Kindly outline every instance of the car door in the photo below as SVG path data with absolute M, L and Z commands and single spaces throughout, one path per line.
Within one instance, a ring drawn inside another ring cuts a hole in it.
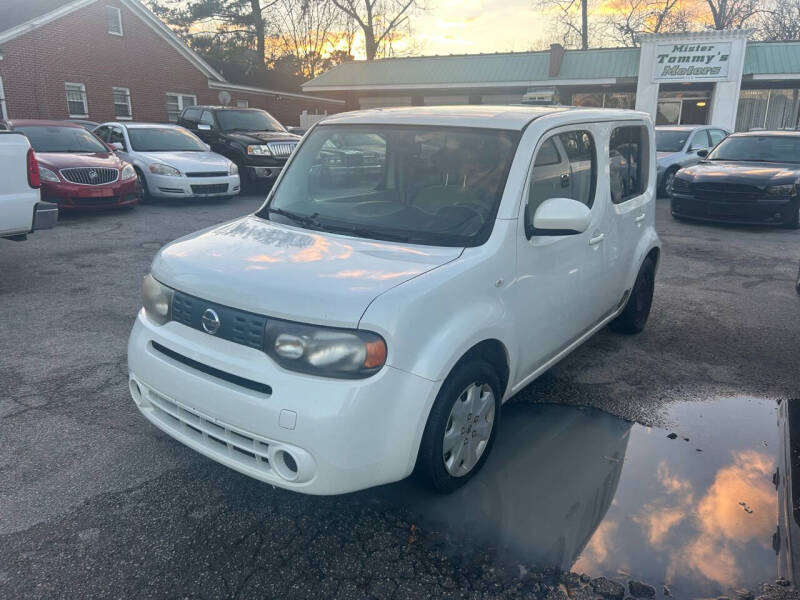
M 528 177 L 517 239 L 517 272 L 514 300 L 518 326 L 520 330 L 517 382 L 521 381 L 535 373 L 579 337 L 589 326 L 588 316 L 591 312 L 587 307 L 593 302 L 592 295 L 584 286 L 586 272 L 601 268 L 598 243 L 592 240 L 598 236 L 594 217 L 588 230 L 580 234 L 564 235 L 534 234 L 533 220 L 537 207 L 547 199 L 582 194 L 574 199 L 584 202 L 593 209 L 597 174 L 594 138 L 585 126 L 572 128 L 561 128 L 549 133 L 538 147 Z M 576 153 L 577 148 L 568 148 L 577 140 L 589 145 L 590 165 L 588 172 L 577 159 L 570 160 L 569 153 Z
M 711 146 L 708 129 L 699 129 L 693 133 L 688 142 L 686 153 L 686 157 L 681 166 L 689 166 L 697 163 L 702 159 L 697 153 L 702 150 L 708 150 Z

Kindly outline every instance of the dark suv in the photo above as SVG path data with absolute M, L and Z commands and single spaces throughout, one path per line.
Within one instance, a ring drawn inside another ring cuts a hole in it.
M 237 164 L 243 187 L 249 184 L 263 183 L 269 186 L 274 182 L 301 137 L 290 133 L 273 117 L 266 111 L 258 109 L 215 106 L 192 106 L 184 109 L 178 120 L 178 124 L 190 130 L 211 146 L 212 150 L 225 156 Z

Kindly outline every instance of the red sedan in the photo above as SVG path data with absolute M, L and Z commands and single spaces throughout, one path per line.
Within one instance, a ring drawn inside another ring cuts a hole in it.
M 59 208 L 71 209 L 116 207 L 135 205 L 139 200 L 136 174 L 132 165 L 122 160 L 92 134 L 79 125 L 60 121 L 32 120 L 13 120 L 6 123 L 8 129 L 19 131 L 28 137 L 38 159 L 41 184 L 41 200 L 59 204 Z

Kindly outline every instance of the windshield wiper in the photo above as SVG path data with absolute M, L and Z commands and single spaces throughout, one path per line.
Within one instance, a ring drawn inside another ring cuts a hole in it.
M 267 211 L 268 214 L 277 214 L 289 219 L 294 222 L 306 227 L 310 227 L 318 229 L 322 228 L 319 222 L 316 218 L 318 213 L 315 213 L 311 215 L 304 215 L 279 208 L 268 206 Z
M 374 230 L 366 227 L 355 225 L 331 225 L 326 223 L 320 226 L 327 231 L 337 233 L 348 233 L 360 237 L 379 239 L 390 241 L 394 241 L 407 242 L 411 240 L 410 236 L 388 232 L 381 230 Z

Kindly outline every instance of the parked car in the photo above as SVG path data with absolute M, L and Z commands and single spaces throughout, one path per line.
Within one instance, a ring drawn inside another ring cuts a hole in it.
M 240 193 L 240 183 L 237 165 L 230 160 L 210 150 L 209 146 L 183 127 L 165 124 L 108 122 L 101 125 L 94 130 L 95 135 L 114 148 L 119 156 L 133 164 L 138 177 L 140 197 L 219 197 L 228 198 Z
M 79 119 L 70 119 L 63 122 L 78 124 L 83 127 L 88 131 L 93 131 L 99 124 L 96 122 L 87 120 Z
M 190 130 L 211 146 L 212 150 L 228 158 L 237 164 L 243 187 L 252 184 L 263 184 L 269 186 L 273 184 L 301 137 L 290 133 L 266 111 L 258 109 L 215 106 L 192 106 L 184 109 L 178 120 L 178 124 Z
M 797 192 L 800 179 L 800 132 L 790 131 L 733 133 L 708 154 L 701 150 L 699 155 L 705 159 L 698 164 L 678 171 L 673 182 L 671 205 L 672 216 L 728 223 L 781 225 L 794 229 L 800 228 L 800 197 Z
M 136 205 L 139 199 L 136 174 L 133 166 L 117 157 L 111 149 L 80 125 L 61 121 L 31 120 L 11 120 L 6 122 L 8 128 L 23 134 L 29 139 L 38 159 L 41 182 L 41 196 L 43 201 L 54 203 L 65 209 L 104 208 Z
M 684 125 L 679 126 L 659 126 L 655 128 L 656 132 L 657 170 L 659 195 L 669 197 L 675 174 L 681 168 L 698 163 L 701 159 L 697 152 L 708 151 L 731 133 L 719 127 Z
M 344 133 L 332 136 L 328 139 L 319 154 L 320 162 L 310 174 L 311 177 L 326 177 L 338 179 L 342 185 L 357 184 L 359 179 L 373 176 L 382 171 L 382 164 L 385 158 L 385 149 L 380 138 L 369 134 L 351 133 Z
M 521 106 L 394 109 L 345 113 L 327 118 L 307 134 L 262 208 L 255 213 L 177 240 L 159 251 L 143 284 L 143 308 L 138 314 L 128 344 L 129 388 L 135 404 L 149 421 L 181 442 L 223 464 L 277 486 L 314 494 L 342 493 L 401 479 L 415 470 L 428 485 L 441 493 L 455 490 L 483 466 L 495 439 L 501 404 L 610 322 L 615 330 L 634 334 L 645 327 L 652 301 L 660 244 L 654 225 L 655 181 L 648 168 L 633 177 L 633 165 L 654 164 L 655 148 L 651 117 L 635 111 Z M 333 178 L 308 179 L 327 143 L 335 134 L 368 132 L 383 144 L 383 169 L 345 189 Z M 612 139 L 628 154 L 623 175 L 624 193 L 612 203 L 608 147 Z
M 51 204 L 40 202 L 40 193 L 39 166 L 34 152 L 27 138 L 19 132 L 0 131 L 0 237 L 18 241 L 27 239 L 27 235 L 36 230 L 51 228 L 56 224 L 59 209 Z

